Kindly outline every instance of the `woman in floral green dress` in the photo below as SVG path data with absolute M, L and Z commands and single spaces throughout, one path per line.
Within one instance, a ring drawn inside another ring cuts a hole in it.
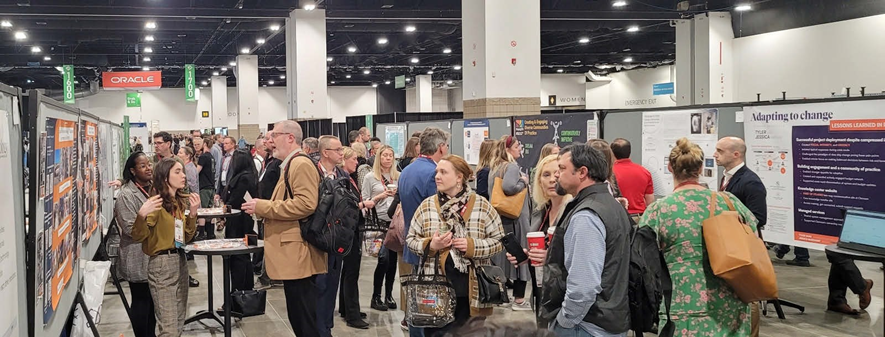
M 704 156 L 701 148 L 682 137 L 670 153 L 668 169 L 672 172 L 676 188 L 670 196 L 659 200 L 647 208 L 640 222 L 640 226 L 649 226 L 655 229 L 673 282 L 673 289 L 670 316 L 675 324 L 675 336 L 750 336 L 750 306 L 742 302 L 727 283 L 712 272 L 704 243 L 702 232 L 702 222 L 710 216 L 710 203 L 713 192 L 698 184 L 698 178 L 703 167 Z M 724 196 L 728 196 L 739 213 L 755 231 L 757 221 L 751 212 L 732 194 L 724 193 L 716 197 L 716 214 L 728 209 Z M 666 321 L 666 317 L 662 316 L 661 328 Z

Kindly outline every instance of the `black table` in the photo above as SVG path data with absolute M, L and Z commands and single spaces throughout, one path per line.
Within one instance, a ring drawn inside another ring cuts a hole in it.
M 881 255 L 857 250 L 841 247 L 837 245 L 829 245 L 825 247 L 825 252 L 846 257 L 855 260 L 861 261 L 883 263 L 881 264 L 885 265 L 885 256 Z
M 232 217 L 237 216 L 241 213 L 241 211 L 236 209 L 231 209 L 229 213 L 221 213 L 203 214 L 199 214 L 199 209 L 197 217 L 199 219 L 223 219 Z
M 207 256 L 208 306 L 208 310 L 201 310 L 195 315 L 186 319 L 185 324 L 205 319 L 212 319 L 222 325 L 225 337 L 231 337 L 231 317 L 232 315 L 242 318 L 241 313 L 231 313 L 231 292 L 230 265 L 229 258 L 233 255 L 237 255 L 254 253 L 262 251 L 264 247 L 264 240 L 259 240 L 257 246 L 247 246 L 236 248 L 227 248 L 207 250 L 208 249 L 200 250 L 191 249 L 194 245 L 188 245 L 187 251 L 195 255 L 203 255 Z M 224 296 L 223 317 L 220 317 L 214 308 L 213 299 L 212 264 L 212 257 L 217 255 L 223 257 L 223 288 Z

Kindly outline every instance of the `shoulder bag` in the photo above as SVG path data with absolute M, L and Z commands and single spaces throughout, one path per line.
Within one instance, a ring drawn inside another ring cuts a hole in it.
M 402 284 L 406 290 L 406 304 L 408 308 L 406 312 L 406 320 L 410 327 L 423 328 L 442 328 L 455 320 L 454 314 L 456 303 L 456 295 L 454 289 L 446 277 L 440 273 L 439 265 L 440 253 L 435 253 L 432 275 L 426 275 L 424 266 L 429 256 L 430 244 L 424 248 L 424 253 L 418 266 L 418 272 L 410 275 L 401 276 Z
M 489 304 L 500 304 L 509 303 L 509 299 L 506 288 L 505 283 L 507 279 L 502 268 L 494 265 L 482 266 L 477 265 L 475 261 L 473 261 L 478 288 L 478 298 L 480 303 Z
M 405 244 L 405 239 L 404 216 L 402 212 L 401 205 L 398 205 L 385 236 L 383 243 L 385 247 L 396 252 L 401 253 L 403 252 Z
M 506 195 L 503 190 L 503 177 L 495 175 L 493 187 L 489 194 L 491 198 L 490 203 L 500 215 L 510 219 L 515 219 L 519 218 L 523 208 L 528 189 L 528 187 L 513 195 L 509 196 Z M 503 176 L 506 167 L 501 170 L 500 174 Z

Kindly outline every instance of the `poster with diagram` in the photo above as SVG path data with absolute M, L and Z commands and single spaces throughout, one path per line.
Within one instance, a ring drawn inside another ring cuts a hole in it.
M 53 118 L 46 118 L 46 146 L 45 153 L 47 188 L 44 204 L 44 243 L 45 247 L 44 280 L 46 287 L 44 294 L 43 322 L 47 323 L 53 315 L 66 286 L 67 286 L 76 267 L 80 244 L 78 238 L 79 233 L 77 203 L 78 190 L 76 173 L 78 169 L 78 149 L 76 143 L 78 131 L 78 122 Z
M 385 139 L 387 144 L 391 146 L 394 150 L 395 156 L 397 158 L 401 158 L 404 152 L 405 148 L 405 139 L 406 125 L 388 125 L 385 129 Z
M 489 139 L 489 123 L 488 119 L 482 119 L 480 120 L 465 120 L 464 125 L 464 149 L 465 159 L 469 165 L 477 165 L 479 161 L 480 148 L 484 140 Z
M 101 211 L 100 206 L 101 204 L 99 196 L 101 176 L 98 164 L 99 145 L 98 124 L 83 119 L 80 124 L 80 149 L 78 157 L 80 161 L 79 166 L 83 169 L 79 170 L 78 186 L 80 192 L 78 196 L 80 212 L 76 213 L 80 218 L 80 237 L 83 242 L 88 241 L 99 226 L 99 222 Z
M 715 190 L 718 186 L 718 170 L 713 156 L 718 138 L 718 109 L 701 109 L 695 110 L 661 111 L 643 112 L 642 121 L 642 165 L 652 173 L 655 195 L 664 196 L 671 194 L 674 188 L 673 177 L 668 168 L 670 151 L 676 146 L 676 141 L 683 137 L 700 146 L 704 155 L 704 165 L 700 177 L 699 182 Z

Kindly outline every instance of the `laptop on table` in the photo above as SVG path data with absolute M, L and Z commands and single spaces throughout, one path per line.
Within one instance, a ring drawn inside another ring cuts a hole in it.
M 844 220 L 837 247 L 849 249 L 885 256 L 885 213 L 874 212 L 859 210 L 846 210 Z

